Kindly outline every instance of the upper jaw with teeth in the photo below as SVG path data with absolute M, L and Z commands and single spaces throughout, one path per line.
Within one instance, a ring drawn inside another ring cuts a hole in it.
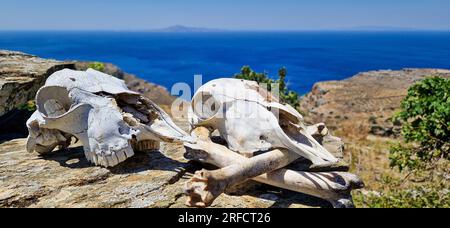
M 50 152 L 58 146 L 65 148 L 70 146 L 72 136 L 81 141 L 87 159 L 97 165 L 108 167 L 114 166 L 134 155 L 134 150 L 157 149 L 160 141 L 172 141 L 195 142 L 189 135 L 173 123 L 170 117 L 163 110 L 150 100 L 128 89 L 123 81 L 106 74 L 90 69 L 86 71 L 77 71 L 66 69 L 53 74 L 48 78 L 45 84 L 38 92 L 36 96 L 37 109 L 27 122 L 29 133 L 27 141 L 27 150 L 31 152 L 35 151 L 42 154 Z

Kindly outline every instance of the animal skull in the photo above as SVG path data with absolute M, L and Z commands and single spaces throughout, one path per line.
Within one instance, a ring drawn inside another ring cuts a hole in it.
M 293 108 L 286 104 L 281 104 L 279 100 L 264 88 L 255 82 L 245 80 L 224 78 L 211 81 L 199 88 L 193 98 L 189 113 L 189 120 L 193 128 L 202 126 L 214 130 L 218 130 L 222 138 L 227 141 L 229 148 L 235 152 L 246 153 L 260 151 L 267 151 L 271 149 L 278 148 L 286 149 L 308 159 L 316 165 L 324 165 L 338 162 L 338 160 L 314 139 L 307 131 L 303 123 L 303 117 Z
M 41 154 L 50 152 L 58 146 L 66 148 L 70 145 L 72 136 L 82 142 L 86 158 L 95 164 L 107 167 L 114 166 L 134 155 L 133 148 L 137 150 L 154 149 L 159 146 L 159 141 L 172 141 L 177 140 L 185 142 L 193 142 L 192 138 L 185 132 L 174 124 L 170 118 L 163 110 L 150 100 L 128 89 L 123 81 L 106 74 L 90 69 L 86 71 L 77 71 L 65 69 L 53 74 L 48 78 L 44 86 L 37 92 L 36 99 L 37 109 L 27 122 L 29 133 L 27 141 L 27 150 L 31 152 L 35 151 Z

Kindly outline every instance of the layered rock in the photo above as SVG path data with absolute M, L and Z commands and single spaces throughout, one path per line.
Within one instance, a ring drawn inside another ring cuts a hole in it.
M 66 68 L 74 69 L 74 64 L 72 63 L 62 62 L 54 60 L 44 59 L 31 55 L 19 52 L 16 52 L 0 50 L 0 116 L 1 116 L 33 99 L 38 89 L 44 84 L 47 77 L 56 71 Z
M 56 71 L 66 68 L 74 69 L 74 63 L 66 62 L 62 62 L 54 60 L 44 59 L 31 55 L 19 52 L 0 50 L 0 140 L 8 139 L 25 135 L 27 132 L 25 125 L 25 121 L 29 118 L 32 112 L 28 109 L 34 109 L 34 104 L 29 100 L 33 100 L 38 89 L 44 84 L 47 77 Z
M 389 136 L 396 135 L 399 131 L 399 126 L 395 126 L 391 119 L 393 115 L 399 108 L 402 100 L 406 95 L 409 87 L 415 83 L 427 77 L 436 76 L 450 78 L 450 70 L 428 69 L 405 69 L 397 71 L 385 70 L 361 73 L 345 80 L 337 81 L 320 82 L 315 84 L 311 92 L 301 99 L 301 108 L 306 114 L 305 118 L 309 122 L 313 123 L 324 122 L 330 128 L 338 131 L 343 135 L 359 136 L 364 137 L 368 134 L 372 134 L 382 136 Z

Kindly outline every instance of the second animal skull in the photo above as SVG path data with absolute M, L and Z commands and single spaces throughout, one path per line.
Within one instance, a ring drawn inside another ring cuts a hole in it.
M 266 151 L 275 148 L 284 148 L 296 153 L 309 160 L 315 165 L 325 165 L 338 162 L 336 158 L 315 140 L 307 131 L 303 121 L 303 117 L 293 108 L 287 104 L 283 104 L 268 91 L 257 83 L 253 81 L 223 78 L 211 81 L 200 87 L 194 96 L 192 102 L 189 112 L 189 120 L 193 128 L 201 126 L 220 131 L 220 135 L 228 144 L 228 146 L 231 150 L 242 153 L 250 153 L 258 151 Z

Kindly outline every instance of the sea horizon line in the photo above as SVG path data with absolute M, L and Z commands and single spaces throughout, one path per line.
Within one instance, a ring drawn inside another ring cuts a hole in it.
M 140 29 L 133 30 L 121 29 L 16 29 L 6 29 L 4 30 L 0 29 L 0 32 L 125 32 L 148 33 L 177 33 L 181 34 L 186 33 L 228 33 L 245 32 L 249 33 L 268 32 L 321 32 L 380 32 L 450 32 L 450 29 L 424 29 L 400 30 L 388 30 L 390 29 L 382 30 L 384 29 L 376 30 L 369 30 L 347 29 L 321 29 L 315 30 L 311 29 L 297 30 L 236 30 L 205 31 L 159 31 Z

